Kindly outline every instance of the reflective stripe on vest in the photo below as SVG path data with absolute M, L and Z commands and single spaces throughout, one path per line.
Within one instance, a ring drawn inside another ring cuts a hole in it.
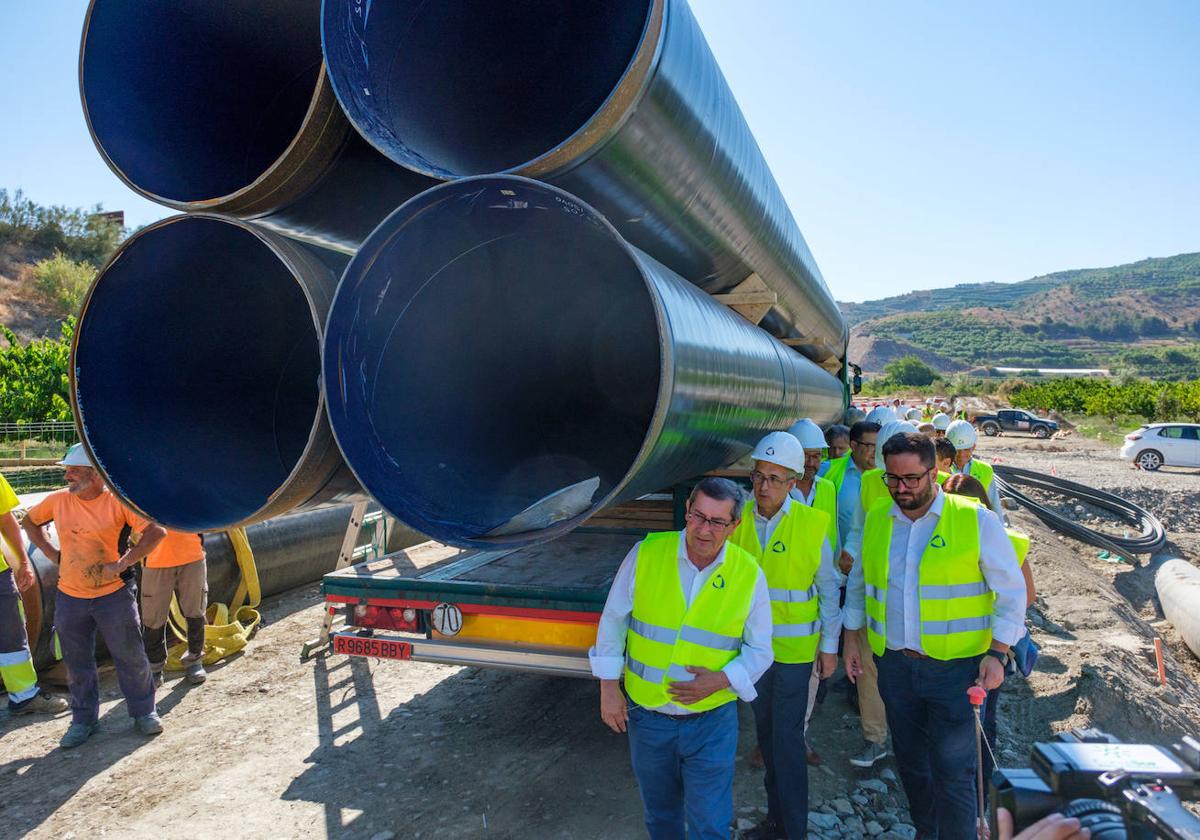
M 828 481 L 832 482 L 838 492 L 840 493 L 850 459 L 850 453 L 839 458 L 829 461 L 829 467 L 823 477 Z
M 694 679 L 685 667 L 698 666 L 719 671 L 738 655 L 759 569 L 752 556 L 727 542 L 722 566 L 716 568 L 688 608 L 679 575 L 678 561 L 682 532 L 666 532 L 648 535 L 640 544 L 636 558 L 633 607 L 626 642 L 625 685 L 632 702 L 651 710 L 672 702 L 691 711 L 705 711 L 738 699 L 731 689 L 722 689 L 694 705 L 677 704 L 667 692 L 667 683 Z
M 754 520 L 755 501 L 751 500 L 745 506 L 740 523 L 728 542 L 743 549 L 761 565 L 769 589 L 773 626 L 772 644 L 776 661 L 788 664 L 814 662 L 819 640 L 819 607 L 815 579 L 820 562 L 822 542 L 828 538 L 828 514 L 793 500 L 787 514 L 780 519 L 765 549 L 760 543 Z M 825 482 L 831 491 L 833 484 Z
M 932 658 L 942 660 L 965 658 L 982 654 L 990 645 L 994 596 L 987 586 L 979 566 L 980 547 L 977 505 L 965 497 L 943 494 L 944 507 L 919 563 L 918 574 L 921 645 L 925 653 Z M 889 571 L 889 555 L 893 524 L 889 508 L 879 505 L 868 513 L 865 525 L 862 558 L 866 591 L 867 630 L 871 646 L 876 655 L 882 655 L 886 647 L 886 605 Z

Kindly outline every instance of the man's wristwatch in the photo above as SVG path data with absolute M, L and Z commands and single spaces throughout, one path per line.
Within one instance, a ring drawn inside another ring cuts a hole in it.
M 986 651 L 986 655 L 990 655 L 998 659 L 1002 664 L 1007 662 L 1008 655 L 1007 652 L 1003 652 L 990 648 Z

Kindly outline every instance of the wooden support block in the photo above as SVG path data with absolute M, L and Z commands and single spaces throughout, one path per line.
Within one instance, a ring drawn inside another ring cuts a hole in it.
M 778 294 L 766 286 L 757 273 L 753 273 L 727 293 L 713 295 L 714 300 L 728 306 L 752 323 L 758 324 L 778 301 Z

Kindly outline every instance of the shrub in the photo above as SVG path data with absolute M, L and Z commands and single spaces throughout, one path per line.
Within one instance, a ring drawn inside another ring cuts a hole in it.
M 53 257 L 39 261 L 32 269 L 33 285 L 37 292 L 63 316 L 77 314 L 85 294 L 96 273 L 96 267 L 86 262 L 73 260 L 57 250 Z
M 909 355 L 889 362 L 884 368 L 884 373 L 888 381 L 896 385 L 921 387 L 931 385 L 938 377 L 938 373 L 927 364 L 914 355 Z
M 71 410 L 67 400 L 69 355 L 75 322 L 75 318 L 68 318 L 62 325 L 59 339 L 39 339 L 22 346 L 12 331 L 0 325 L 0 336 L 7 340 L 8 348 L 0 347 L 0 422 L 39 422 L 71 419 Z

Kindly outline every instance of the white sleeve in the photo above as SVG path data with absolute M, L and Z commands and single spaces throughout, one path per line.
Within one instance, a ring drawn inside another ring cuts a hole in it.
M 996 641 L 1010 645 L 1014 644 L 1026 633 L 1024 624 L 1026 591 L 1025 582 L 1013 547 L 999 519 L 993 512 L 980 507 L 978 513 L 980 540 L 980 567 L 988 587 L 996 596 L 993 611 L 992 634 Z
M 743 631 L 742 644 L 738 656 L 722 669 L 729 680 L 731 689 L 741 699 L 748 702 L 758 697 L 754 685 L 775 659 L 772 643 L 772 621 L 769 594 L 765 576 L 759 569 L 749 614 Z
M 636 561 L 640 540 L 628 553 L 622 562 L 611 585 L 599 623 L 596 644 L 588 651 L 589 661 L 593 676 L 599 679 L 618 679 L 622 676 L 625 660 L 625 645 L 633 601 Z
M 999 518 L 1002 524 L 1007 524 L 1008 520 L 1006 513 L 1001 505 L 1001 501 L 997 483 L 993 479 L 987 491 L 992 509 Z
M 834 565 L 832 552 L 827 541 L 822 547 L 820 564 L 817 572 L 816 583 L 818 593 L 821 630 L 820 653 L 837 653 L 842 624 L 841 607 L 839 603 L 841 577 Z
M 856 556 L 847 580 L 846 597 L 842 613 L 842 629 L 853 630 L 861 629 L 865 621 L 865 580 L 862 562 L 861 558 Z

